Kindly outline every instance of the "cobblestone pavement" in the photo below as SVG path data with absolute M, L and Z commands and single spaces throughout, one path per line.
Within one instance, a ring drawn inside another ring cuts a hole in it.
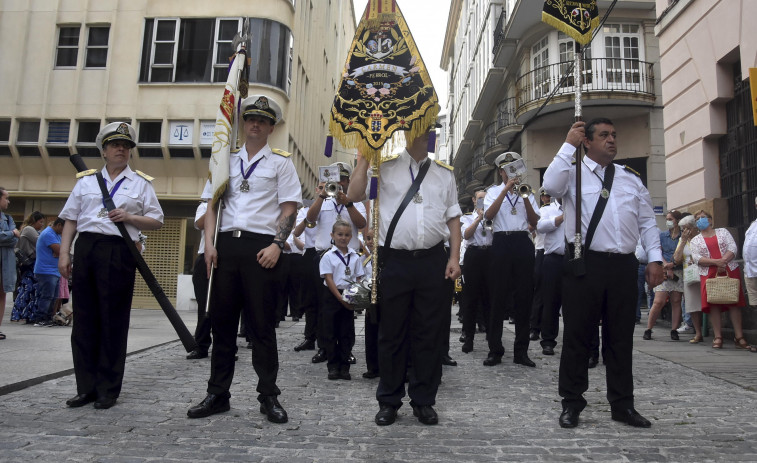
M 365 368 L 360 318 L 358 324 L 359 333 L 354 352 L 359 362 L 352 370 L 353 381 L 327 381 L 325 364 L 310 364 L 312 351 L 296 353 L 291 348 L 300 340 L 304 323 L 282 322 L 279 334 L 281 402 L 290 415 L 288 424 L 270 424 L 258 410 L 255 390 L 256 378 L 250 362 L 250 352 L 242 347 L 231 395 L 231 411 L 204 419 L 188 420 L 185 411 L 204 397 L 210 360 L 188 361 L 179 342 L 158 346 L 128 357 L 123 391 L 115 408 L 97 411 L 90 406 L 68 410 L 63 402 L 75 393 L 75 381 L 71 374 L 0 397 L 0 461 L 165 462 L 207 461 L 216 462 L 425 462 L 550 461 L 651 462 L 757 461 L 757 392 L 640 351 L 635 351 L 636 408 L 654 423 L 651 429 L 637 429 L 612 421 L 605 397 L 604 370 L 601 366 L 590 371 L 590 389 L 586 396 L 589 403 L 577 429 L 561 429 L 557 423 L 560 407 L 557 386 L 559 355 L 544 357 L 537 343 L 531 342 L 530 356 L 538 365 L 533 369 L 511 363 L 512 326 L 505 330 L 507 352 L 500 366 L 483 367 L 487 347 L 483 335 L 478 335 L 473 353 L 460 354 L 459 333 L 451 333 L 452 354 L 460 366 L 446 367 L 436 406 L 440 419 L 438 426 L 424 426 L 415 419 L 407 402 L 400 410 L 398 422 L 388 427 L 377 427 L 372 420 L 378 408 L 374 397 L 377 379 L 367 380 L 360 377 Z

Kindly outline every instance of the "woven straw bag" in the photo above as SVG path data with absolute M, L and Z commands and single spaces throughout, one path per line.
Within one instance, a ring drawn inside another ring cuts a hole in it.
M 739 279 L 731 278 L 726 274 L 721 276 L 719 270 L 715 278 L 706 279 L 706 287 L 707 301 L 709 304 L 724 305 L 730 305 L 738 303 L 739 299 L 740 283 Z

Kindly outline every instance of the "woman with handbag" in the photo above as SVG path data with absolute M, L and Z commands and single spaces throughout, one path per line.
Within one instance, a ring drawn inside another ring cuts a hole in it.
M 674 254 L 673 259 L 676 265 L 683 265 L 683 293 L 686 313 L 690 314 L 695 332 L 695 335 L 689 342 L 693 344 L 699 343 L 703 341 L 702 328 L 701 287 L 701 283 L 699 273 L 699 267 L 693 261 L 690 241 L 700 233 L 696 227 L 694 215 L 689 215 L 682 218 L 679 222 L 679 226 L 681 230 L 681 238 Z
M 675 341 L 680 340 L 676 328 L 681 324 L 682 312 L 681 302 L 683 293 L 683 280 L 682 267 L 674 262 L 673 255 L 680 241 L 681 233 L 678 222 L 683 217 L 680 212 L 673 210 L 666 214 L 666 223 L 668 230 L 660 233 L 660 240 L 662 249 L 663 265 L 665 280 L 659 285 L 654 288 L 654 301 L 649 311 L 647 327 L 642 339 L 651 340 L 652 329 L 666 302 L 670 300 L 672 315 L 672 328 L 670 332 L 670 338 Z
M 743 336 L 741 308 L 745 306 L 744 294 L 740 287 L 741 277 L 738 265 L 735 261 L 737 247 L 733 238 L 729 232 L 723 228 L 714 229 L 712 225 L 712 217 L 710 213 L 700 209 L 695 215 L 697 227 L 701 233 L 692 239 L 690 245 L 694 262 L 698 264 L 701 283 L 701 294 L 702 312 L 711 314 L 710 318 L 714 334 L 712 348 L 722 348 L 723 341 L 722 337 L 721 312 L 728 310 L 734 330 L 734 341 L 737 348 L 746 349 L 750 347 Z M 733 283 L 724 278 L 717 278 L 718 273 L 725 274 L 728 278 L 737 280 L 733 292 Z M 721 291 L 722 287 L 730 285 L 732 291 Z M 729 298 L 733 303 L 721 303 L 724 298 Z M 708 279 L 711 287 L 707 288 Z
M 40 232 L 46 225 L 45 215 L 38 211 L 33 211 L 24 222 L 19 240 L 16 246 L 16 251 L 19 283 L 10 319 L 11 322 L 18 322 L 25 319 L 27 324 L 34 324 L 33 315 L 36 311 L 36 293 L 37 283 L 34 273 L 34 266 L 36 258 L 36 243 Z

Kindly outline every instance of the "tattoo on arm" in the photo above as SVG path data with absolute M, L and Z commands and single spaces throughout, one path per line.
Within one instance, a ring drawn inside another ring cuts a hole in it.
M 277 232 L 274 240 L 286 241 L 293 228 L 296 218 L 294 213 L 289 215 L 280 217 L 277 223 Z

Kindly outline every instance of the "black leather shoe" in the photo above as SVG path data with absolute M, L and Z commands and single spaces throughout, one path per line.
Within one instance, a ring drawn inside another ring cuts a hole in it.
M 592 357 L 591 357 L 588 362 L 588 368 L 591 369 L 595 368 L 598 364 L 598 358 Z
M 423 424 L 430 425 L 434 425 L 438 424 L 438 416 L 434 409 L 430 405 L 422 406 L 418 406 L 412 405 L 413 410 L 413 414 L 417 417 L 419 422 Z
M 473 349 L 473 339 L 471 338 L 467 338 L 463 344 L 461 349 L 463 353 L 468 353 L 472 351 Z
M 493 366 L 501 363 L 501 357 L 497 356 L 489 355 L 483 362 L 484 367 L 485 366 Z
M 554 348 L 551 346 L 544 346 L 542 352 L 545 355 L 554 355 Z
M 375 415 L 375 423 L 380 426 L 385 426 L 393 424 L 395 422 L 397 415 L 397 409 L 391 405 L 385 404 L 380 404 L 380 408 L 379 412 Z
M 307 350 L 314 350 L 315 348 L 315 343 L 313 340 L 309 340 L 305 339 L 301 343 L 296 346 L 295 346 L 294 350 L 298 352 L 300 351 Z
M 611 412 L 611 416 L 612 420 L 619 421 L 634 427 L 645 428 L 651 427 L 651 423 L 637 412 L 634 408 L 628 408 L 630 409 L 617 410 L 613 409 Z
M 260 399 L 261 404 L 260 408 L 260 412 L 267 415 L 268 421 L 275 423 L 285 423 L 289 420 L 286 412 L 278 401 L 276 396 L 265 396 Z
M 352 353 L 351 352 L 348 358 L 348 362 L 351 366 L 352 365 L 356 364 L 356 359 Z
M 467 335 L 464 333 L 462 333 L 459 339 L 459 342 L 464 343 L 465 343 L 467 339 Z
M 333 367 L 328 370 L 328 374 L 327 376 L 328 380 L 336 380 L 340 379 L 340 373 L 338 369 L 339 368 Z
M 68 407 L 75 408 L 83 406 L 96 400 L 96 394 L 79 394 L 65 402 Z
M 651 334 L 652 336 L 652 330 L 650 329 L 646 329 L 642 337 L 645 340 L 650 340 L 652 339 Z
M 208 393 L 201 403 L 189 409 L 186 415 L 190 418 L 200 418 L 209 416 L 215 414 L 225 412 L 230 410 L 229 397 L 229 393 L 221 395 Z
M 513 363 L 523 365 L 529 367 L 535 367 L 536 365 L 526 354 L 522 354 L 522 355 L 515 356 L 513 360 Z
M 115 405 L 117 400 L 116 398 L 108 397 L 104 398 L 101 398 L 97 399 L 94 403 L 94 408 L 97 409 L 108 409 Z
M 580 412 L 577 410 L 569 408 L 565 408 L 561 414 L 559 418 L 559 425 L 563 428 L 573 428 L 578 425 Z
M 343 366 L 340 368 L 339 375 L 339 379 L 346 380 L 351 380 L 351 376 L 349 372 L 349 367 L 347 366 Z
M 671 330 L 670 335 L 671 340 L 679 341 L 679 335 L 677 331 L 678 330 Z
M 327 360 L 325 350 L 323 349 L 319 349 L 316 354 L 312 357 L 311 362 L 314 363 L 321 363 Z
M 363 378 L 367 379 L 371 379 L 379 377 L 379 373 L 374 371 L 367 371 L 362 374 L 362 375 Z
M 529 339 L 532 341 L 536 341 L 540 339 L 540 334 L 539 332 L 535 330 L 531 330 L 530 332 Z
M 447 354 L 446 354 L 442 356 L 442 364 L 446 366 L 457 366 L 457 362 L 453 359 Z
M 206 351 L 202 351 L 198 349 L 196 349 L 192 351 L 185 357 L 190 360 L 191 360 L 207 358 L 208 356 L 208 352 Z

